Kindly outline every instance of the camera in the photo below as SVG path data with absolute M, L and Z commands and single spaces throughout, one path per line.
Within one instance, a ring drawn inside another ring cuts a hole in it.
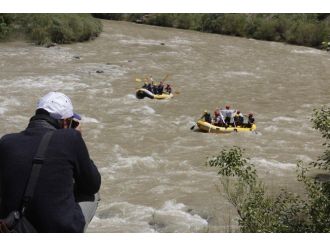
M 71 128 L 75 128 L 74 129 L 79 125 L 79 122 L 73 119 L 71 121 Z

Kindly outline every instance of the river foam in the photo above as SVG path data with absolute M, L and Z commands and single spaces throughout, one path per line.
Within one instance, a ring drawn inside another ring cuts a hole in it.
M 0 114 L 3 114 L 8 111 L 8 108 L 4 107 L 0 107 Z
M 168 200 L 159 208 L 153 208 L 148 206 L 132 204 L 127 202 L 115 202 L 104 208 L 99 211 L 91 223 L 92 228 L 101 230 L 103 228 L 107 228 L 107 232 L 116 232 L 121 230 L 119 229 L 129 229 L 129 232 L 202 232 L 207 230 L 208 222 L 196 213 L 192 213 L 183 203 L 179 203 L 174 200 Z
M 13 88 L 13 89 L 17 88 L 29 90 L 34 89 L 41 89 L 43 88 L 48 90 L 51 89 L 51 91 L 72 90 L 85 89 L 89 87 L 87 84 L 80 81 L 80 77 L 74 74 L 69 74 L 67 75 L 43 76 L 31 76 L 19 77 L 13 80 L 4 80 L 0 81 L 0 87 Z
M 298 122 L 299 120 L 295 118 L 283 116 L 278 116 L 280 117 L 276 117 L 271 120 L 274 122 L 283 122 L 281 121 L 290 122 Z
M 155 110 L 152 107 L 145 105 L 144 106 L 135 108 L 130 110 L 130 112 L 136 114 L 151 115 L 155 114 Z
M 325 53 L 327 52 L 316 49 L 310 48 L 303 48 L 301 49 L 295 49 L 291 50 L 292 53 L 303 54 L 307 54 L 318 55 L 327 54 Z
M 256 164 L 254 165 L 265 167 L 269 169 L 271 168 L 286 169 L 292 169 L 296 167 L 296 164 L 290 163 L 281 162 L 276 160 L 271 159 L 267 159 L 258 157 L 254 157 L 250 159 L 251 163 Z

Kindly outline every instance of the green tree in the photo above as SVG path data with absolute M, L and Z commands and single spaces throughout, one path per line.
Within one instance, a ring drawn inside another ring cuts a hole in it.
M 312 162 L 306 165 L 300 161 L 297 165 L 297 178 L 303 185 L 306 193 L 300 196 L 283 188 L 277 195 L 268 195 L 265 186 L 262 181 L 258 178 L 255 166 L 243 157 L 243 151 L 238 147 L 234 147 L 230 149 L 221 151 L 218 156 L 208 159 L 206 165 L 219 168 L 218 173 L 224 191 L 227 198 L 236 209 L 239 219 L 238 221 L 241 232 L 330 232 L 330 181 L 321 181 L 309 176 L 310 170 L 316 168 L 328 173 L 330 169 L 329 157 L 330 123 L 330 109 L 327 107 L 323 107 L 319 110 L 314 110 L 312 120 L 314 128 L 320 131 L 325 141 L 324 145 L 327 149 L 324 153 L 316 162 Z

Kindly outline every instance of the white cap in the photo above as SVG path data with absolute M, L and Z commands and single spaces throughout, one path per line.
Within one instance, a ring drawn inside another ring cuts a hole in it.
M 37 109 L 43 109 L 50 113 L 50 116 L 56 119 L 64 119 L 73 117 L 81 121 L 81 117 L 77 114 L 73 112 L 73 107 L 70 98 L 63 94 L 64 93 L 56 92 L 50 92 L 44 96 L 38 101 L 37 105 Z

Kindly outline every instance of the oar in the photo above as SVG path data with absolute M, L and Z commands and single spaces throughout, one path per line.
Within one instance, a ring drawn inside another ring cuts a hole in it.
M 197 124 L 197 122 L 189 129 L 193 130 Z
M 225 126 L 226 124 L 224 118 L 220 110 L 219 111 L 221 118 L 222 121 Z
M 234 129 L 237 133 L 237 127 L 235 121 L 235 119 L 233 117 L 233 121 L 235 129 Z M 236 109 L 235 114 L 237 111 Z
M 190 129 L 193 130 L 197 124 L 197 122 L 194 122 L 196 123 L 192 126 L 191 127 Z M 200 118 L 198 121 L 201 120 Z
M 169 74 L 166 74 L 166 75 L 162 81 L 165 82 L 166 79 L 168 78 Z
M 166 74 L 166 75 L 162 81 L 165 82 L 165 81 L 169 76 L 169 74 Z M 180 92 L 178 91 L 176 91 L 172 93 L 176 94 L 180 94 Z

